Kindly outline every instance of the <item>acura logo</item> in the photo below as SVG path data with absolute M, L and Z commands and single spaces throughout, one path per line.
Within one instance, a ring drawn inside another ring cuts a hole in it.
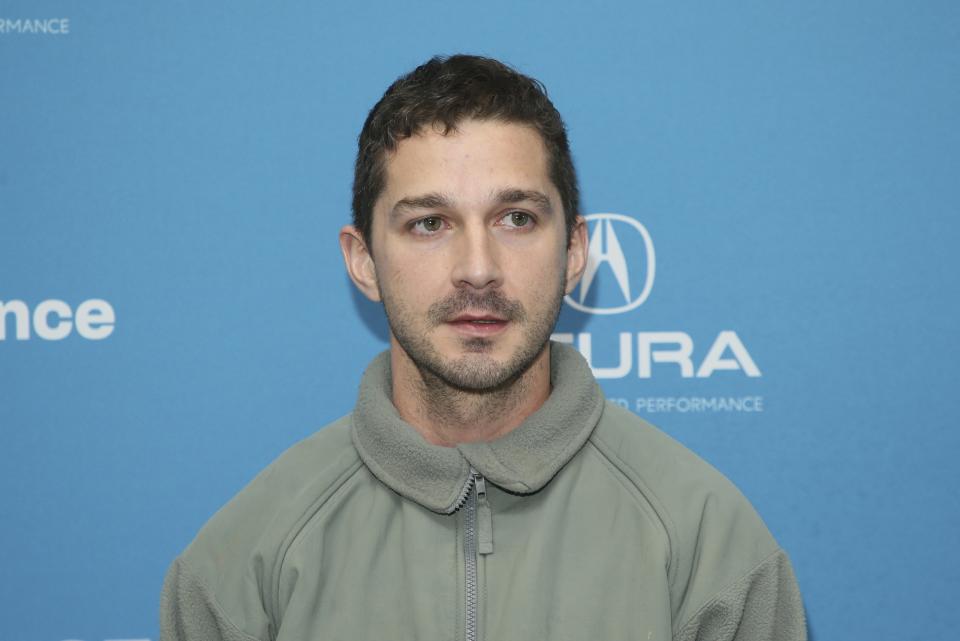
M 588 260 L 579 287 L 564 299 L 573 309 L 594 314 L 614 314 L 626 312 L 638 307 L 647 299 L 652 289 L 655 275 L 655 251 L 650 235 L 642 224 L 628 216 L 612 213 L 599 213 L 585 216 L 587 223 L 595 222 L 589 237 Z M 602 286 L 612 278 L 617 288 Z M 610 269 L 600 270 L 605 264 Z M 625 254 L 624 245 L 630 250 Z

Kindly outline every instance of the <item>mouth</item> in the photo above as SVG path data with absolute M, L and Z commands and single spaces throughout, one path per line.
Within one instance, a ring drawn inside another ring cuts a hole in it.
M 491 314 L 474 314 L 467 313 L 457 315 L 446 323 L 459 333 L 471 336 L 489 336 L 503 331 L 507 326 L 509 321 L 502 317 Z

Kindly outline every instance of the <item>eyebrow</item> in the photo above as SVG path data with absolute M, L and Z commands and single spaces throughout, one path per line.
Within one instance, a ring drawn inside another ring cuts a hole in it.
M 401 210 L 410 209 L 428 209 L 453 208 L 453 200 L 443 194 L 435 192 L 426 194 L 403 198 L 395 203 L 391 211 L 391 217 L 396 216 Z
M 455 205 L 454 200 L 446 195 L 436 191 L 425 194 L 403 198 L 395 203 L 391 210 L 390 217 L 396 217 L 402 210 L 435 209 L 452 209 Z M 553 206 L 548 196 L 541 191 L 516 188 L 507 188 L 495 192 L 493 200 L 497 204 L 511 204 L 530 201 L 544 212 L 551 216 L 553 212 Z
M 533 203 L 539 207 L 542 211 L 549 215 L 553 213 L 553 206 L 548 196 L 540 191 L 519 189 L 515 188 L 508 188 L 497 192 L 495 198 L 496 202 L 500 204 L 508 204 L 528 201 Z

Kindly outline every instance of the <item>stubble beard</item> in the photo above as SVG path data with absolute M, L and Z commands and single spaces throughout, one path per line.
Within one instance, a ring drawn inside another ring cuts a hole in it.
M 565 279 L 561 279 L 557 290 L 552 292 L 546 312 L 533 318 L 529 317 L 522 304 L 507 298 L 498 290 L 479 292 L 459 290 L 431 305 L 426 314 L 426 328 L 420 329 L 412 313 L 402 302 L 381 294 L 386 315 L 393 335 L 419 371 L 425 390 L 433 394 L 441 394 L 444 387 L 451 393 L 490 394 L 507 391 L 515 387 L 546 347 L 558 317 L 565 290 Z M 464 311 L 492 313 L 520 327 L 521 333 L 521 344 L 503 363 L 489 355 L 495 344 L 495 338 L 473 337 L 459 339 L 463 355 L 457 358 L 444 359 L 429 339 L 429 331 L 437 328 Z

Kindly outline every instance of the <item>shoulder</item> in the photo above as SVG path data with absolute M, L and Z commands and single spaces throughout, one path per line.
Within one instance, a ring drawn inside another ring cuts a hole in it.
M 236 528 L 264 530 L 269 526 L 284 526 L 289 520 L 297 520 L 301 514 L 311 508 L 359 466 L 360 460 L 350 440 L 350 415 L 332 423 L 291 447 L 264 469 L 230 501 L 214 515 L 201 531 L 193 545 L 219 533 L 220 528 L 229 527 L 232 531 L 231 538 L 236 537 Z
M 750 503 L 734 485 L 716 469 L 674 439 L 634 414 L 608 401 L 601 419 L 591 438 L 591 442 L 656 513 L 665 531 L 670 546 L 668 574 L 677 610 L 674 614 L 681 619 L 714 595 L 748 574 L 766 559 L 779 551 L 779 547 Z
M 350 431 L 351 419 L 349 415 L 330 424 L 287 450 L 260 473 L 208 521 L 177 561 L 210 590 L 225 610 L 230 610 L 230 603 L 242 603 L 258 596 L 261 603 L 269 604 L 286 550 L 297 536 L 337 490 L 357 476 L 361 462 L 351 441 Z M 249 589 L 257 585 L 260 595 L 238 593 Z
M 712 466 L 673 438 L 635 414 L 613 403 L 608 401 L 598 425 L 591 439 L 603 453 L 614 461 L 621 469 L 667 505 L 675 507 L 678 502 L 687 503 L 692 497 L 707 494 L 726 501 L 739 502 L 745 500 L 734 485 Z

